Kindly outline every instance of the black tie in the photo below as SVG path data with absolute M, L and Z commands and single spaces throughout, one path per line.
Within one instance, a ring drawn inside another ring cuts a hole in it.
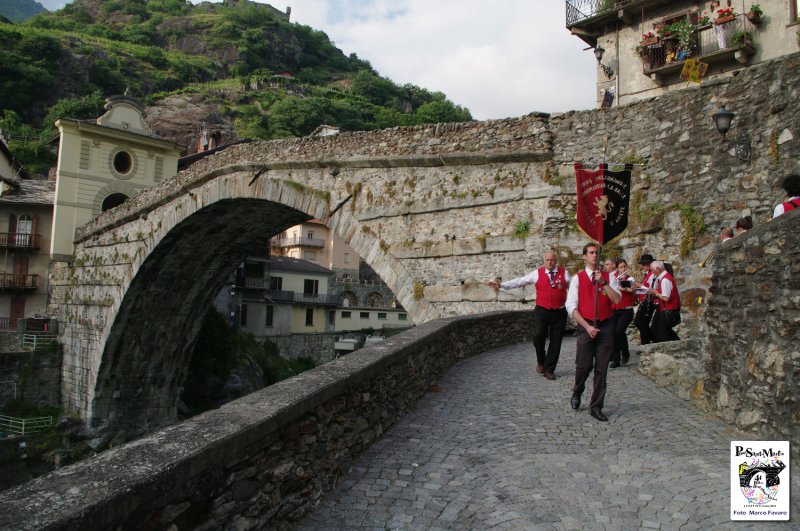
M 555 270 L 551 270 L 549 273 L 550 277 L 550 282 L 553 283 L 554 281 Z

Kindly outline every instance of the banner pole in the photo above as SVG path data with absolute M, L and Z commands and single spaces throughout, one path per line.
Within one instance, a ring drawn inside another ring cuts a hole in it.
M 599 291 L 598 287 L 601 283 L 598 281 L 593 282 L 594 286 L 594 317 L 593 326 L 597 327 L 598 321 L 598 296 Z M 602 278 L 602 274 L 603 268 L 601 259 L 602 253 L 602 244 L 599 244 L 598 247 L 597 259 L 596 272 L 599 271 L 600 273 L 600 278 Z

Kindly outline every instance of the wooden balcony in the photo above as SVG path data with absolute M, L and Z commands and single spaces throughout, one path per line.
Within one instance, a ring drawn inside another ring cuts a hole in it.
M 31 274 L 0 273 L 0 290 L 34 290 L 38 288 L 38 279 L 39 275 Z
M 37 234 L 17 233 L 0 233 L 0 248 L 19 250 L 36 250 L 40 249 L 41 235 Z

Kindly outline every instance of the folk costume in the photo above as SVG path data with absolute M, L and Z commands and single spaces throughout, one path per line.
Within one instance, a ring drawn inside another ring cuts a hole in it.
M 567 314 L 565 305 L 570 278 L 569 274 L 563 267 L 558 267 L 548 270 L 543 266 L 523 277 L 500 283 L 500 289 L 512 289 L 531 284 L 535 284 L 536 294 L 536 304 L 534 310 L 534 324 L 533 339 L 537 362 L 537 372 L 542 373 L 549 379 L 554 379 L 554 375 L 559 358 L 563 336 L 567 321 Z M 545 344 L 549 338 L 549 344 L 545 351 Z

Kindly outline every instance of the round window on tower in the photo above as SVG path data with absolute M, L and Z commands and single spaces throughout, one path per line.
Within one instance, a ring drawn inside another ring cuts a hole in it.
M 108 160 L 109 160 L 110 169 L 112 174 L 119 179 L 126 180 L 133 178 L 137 170 L 137 158 L 133 152 L 123 149 L 116 149 L 111 152 Z

